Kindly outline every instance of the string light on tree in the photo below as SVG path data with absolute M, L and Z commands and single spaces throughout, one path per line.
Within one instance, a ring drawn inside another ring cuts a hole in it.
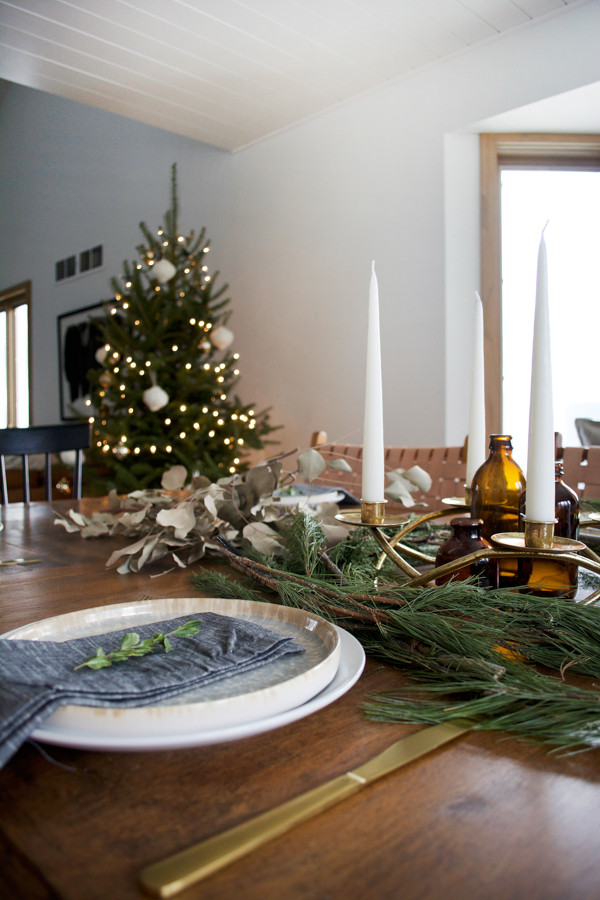
M 96 361 L 107 368 L 90 371 L 94 409 L 102 413 L 95 445 L 89 456 L 111 472 L 111 479 L 120 492 L 159 485 L 164 467 L 183 463 L 190 473 L 201 472 L 213 480 L 244 465 L 240 447 L 263 448 L 265 436 L 273 430 L 265 413 L 258 416 L 232 392 L 240 373 L 236 365 L 239 354 L 230 352 L 235 336 L 227 326 L 229 315 L 225 293 L 228 286 L 218 287 L 218 273 L 208 271 L 208 245 L 204 229 L 197 235 L 179 231 L 176 172 L 173 166 L 171 208 L 155 234 L 142 224 L 143 244 L 138 247 L 139 259 L 124 264 L 122 276 L 112 282 L 114 301 L 106 305 L 107 316 L 99 321 L 104 343 Z

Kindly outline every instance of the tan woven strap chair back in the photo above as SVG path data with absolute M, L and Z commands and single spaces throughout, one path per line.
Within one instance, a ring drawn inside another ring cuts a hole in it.
M 428 472 L 432 479 L 431 489 L 426 493 L 418 491 L 412 495 L 417 503 L 425 503 L 432 509 L 440 505 L 442 498 L 460 496 L 464 494 L 464 479 L 466 456 L 463 447 L 428 447 L 422 448 L 388 447 L 385 451 L 385 470 L 390 471 L 400 468 L 407 470 L 416 465 Z M 346 489 L 360 500 L 362 473 L 362 445 L 342 445 L 330 443 L 316 447 L 326 460 L 344 459 L 352 469 L 351 473 L 329 468 L 315 481 L 319 484 Z M 390 502 L 388 509 L 403 509 L 402 505 Z M 416 507 L 415 511 L 423 511 L 423 507 Z

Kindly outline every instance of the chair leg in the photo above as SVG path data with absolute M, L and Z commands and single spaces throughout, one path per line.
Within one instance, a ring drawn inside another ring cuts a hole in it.
M 51 454 L 47 452 L 45 455 L 45 500 L 49 502 L 52 500 L 52 477 Z
M 74 491 L 75 499 L 81 499 L 82 491 L 82 450 L 79 448 L 76 452 L 76 459 L 74 469 Z
M 29 479 L 28 458 L 28 454 L 23 454 L 22 457 L 23 488 L 23 503 L 30 503 L 30 484 Z
M 0 502 L 2 506 L 8 504 L 8 495 L 6 473 L 5 460 L 4 455 L 0 455 Z

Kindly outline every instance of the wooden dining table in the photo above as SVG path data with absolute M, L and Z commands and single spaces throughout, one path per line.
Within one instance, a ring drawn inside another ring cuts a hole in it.
M 567 757 L 495 732 L 474 731 L 404 767 L 184 891 L 181 900 L 389 900 L 560 900 L 600 899 L 600 753 L 596 750 Z M 272 731 L 229 743 L 158 752 L 95 752 L 58 746 L 25 744 L 0 771 L 0 896 L 5 900 L 128 900 L 145 896 L 137 880 L 143 867 L 244 821 L 361 764 L 416 728 L 368 721 L 361 706 L 370 695 L 405 684 L 402 672 L 368 658 L 363 675 L 344 696 L 312 715 Z M 119 541 L 115 538 L 83 539 L 54 525 L 54 510 L 90 512 L 103 506 L 99 500 L 11 503 L 1 512 L 0 560 L 36 560 L 0 566 L 1 632 L 61 613 L 148 597 L 160 598 L 194 596 L 189 568 L 158 575 L 165 565 L 122 576 L 104 564 Z

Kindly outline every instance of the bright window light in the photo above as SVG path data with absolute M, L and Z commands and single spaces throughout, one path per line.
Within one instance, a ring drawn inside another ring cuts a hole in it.
M 598 212 L 600 201 L 600 172 L 582 171 L 508 170 L 501 172 L 502 200 L 503 431 L 513 435 L 514 459 L 525 471 L 527 460 L 529 404 L 537 258 L 540 236 L 546 222 L 545 240 L 547 245 L 553 376 L 554 428 L 561 433 L 564 446 L 580 446 L 574 418 L 582 417 L 600 420 L 600 395 L 595 364 L 597 335 L 600 331 L 600 283 L 596 274 L 600 231 Z

